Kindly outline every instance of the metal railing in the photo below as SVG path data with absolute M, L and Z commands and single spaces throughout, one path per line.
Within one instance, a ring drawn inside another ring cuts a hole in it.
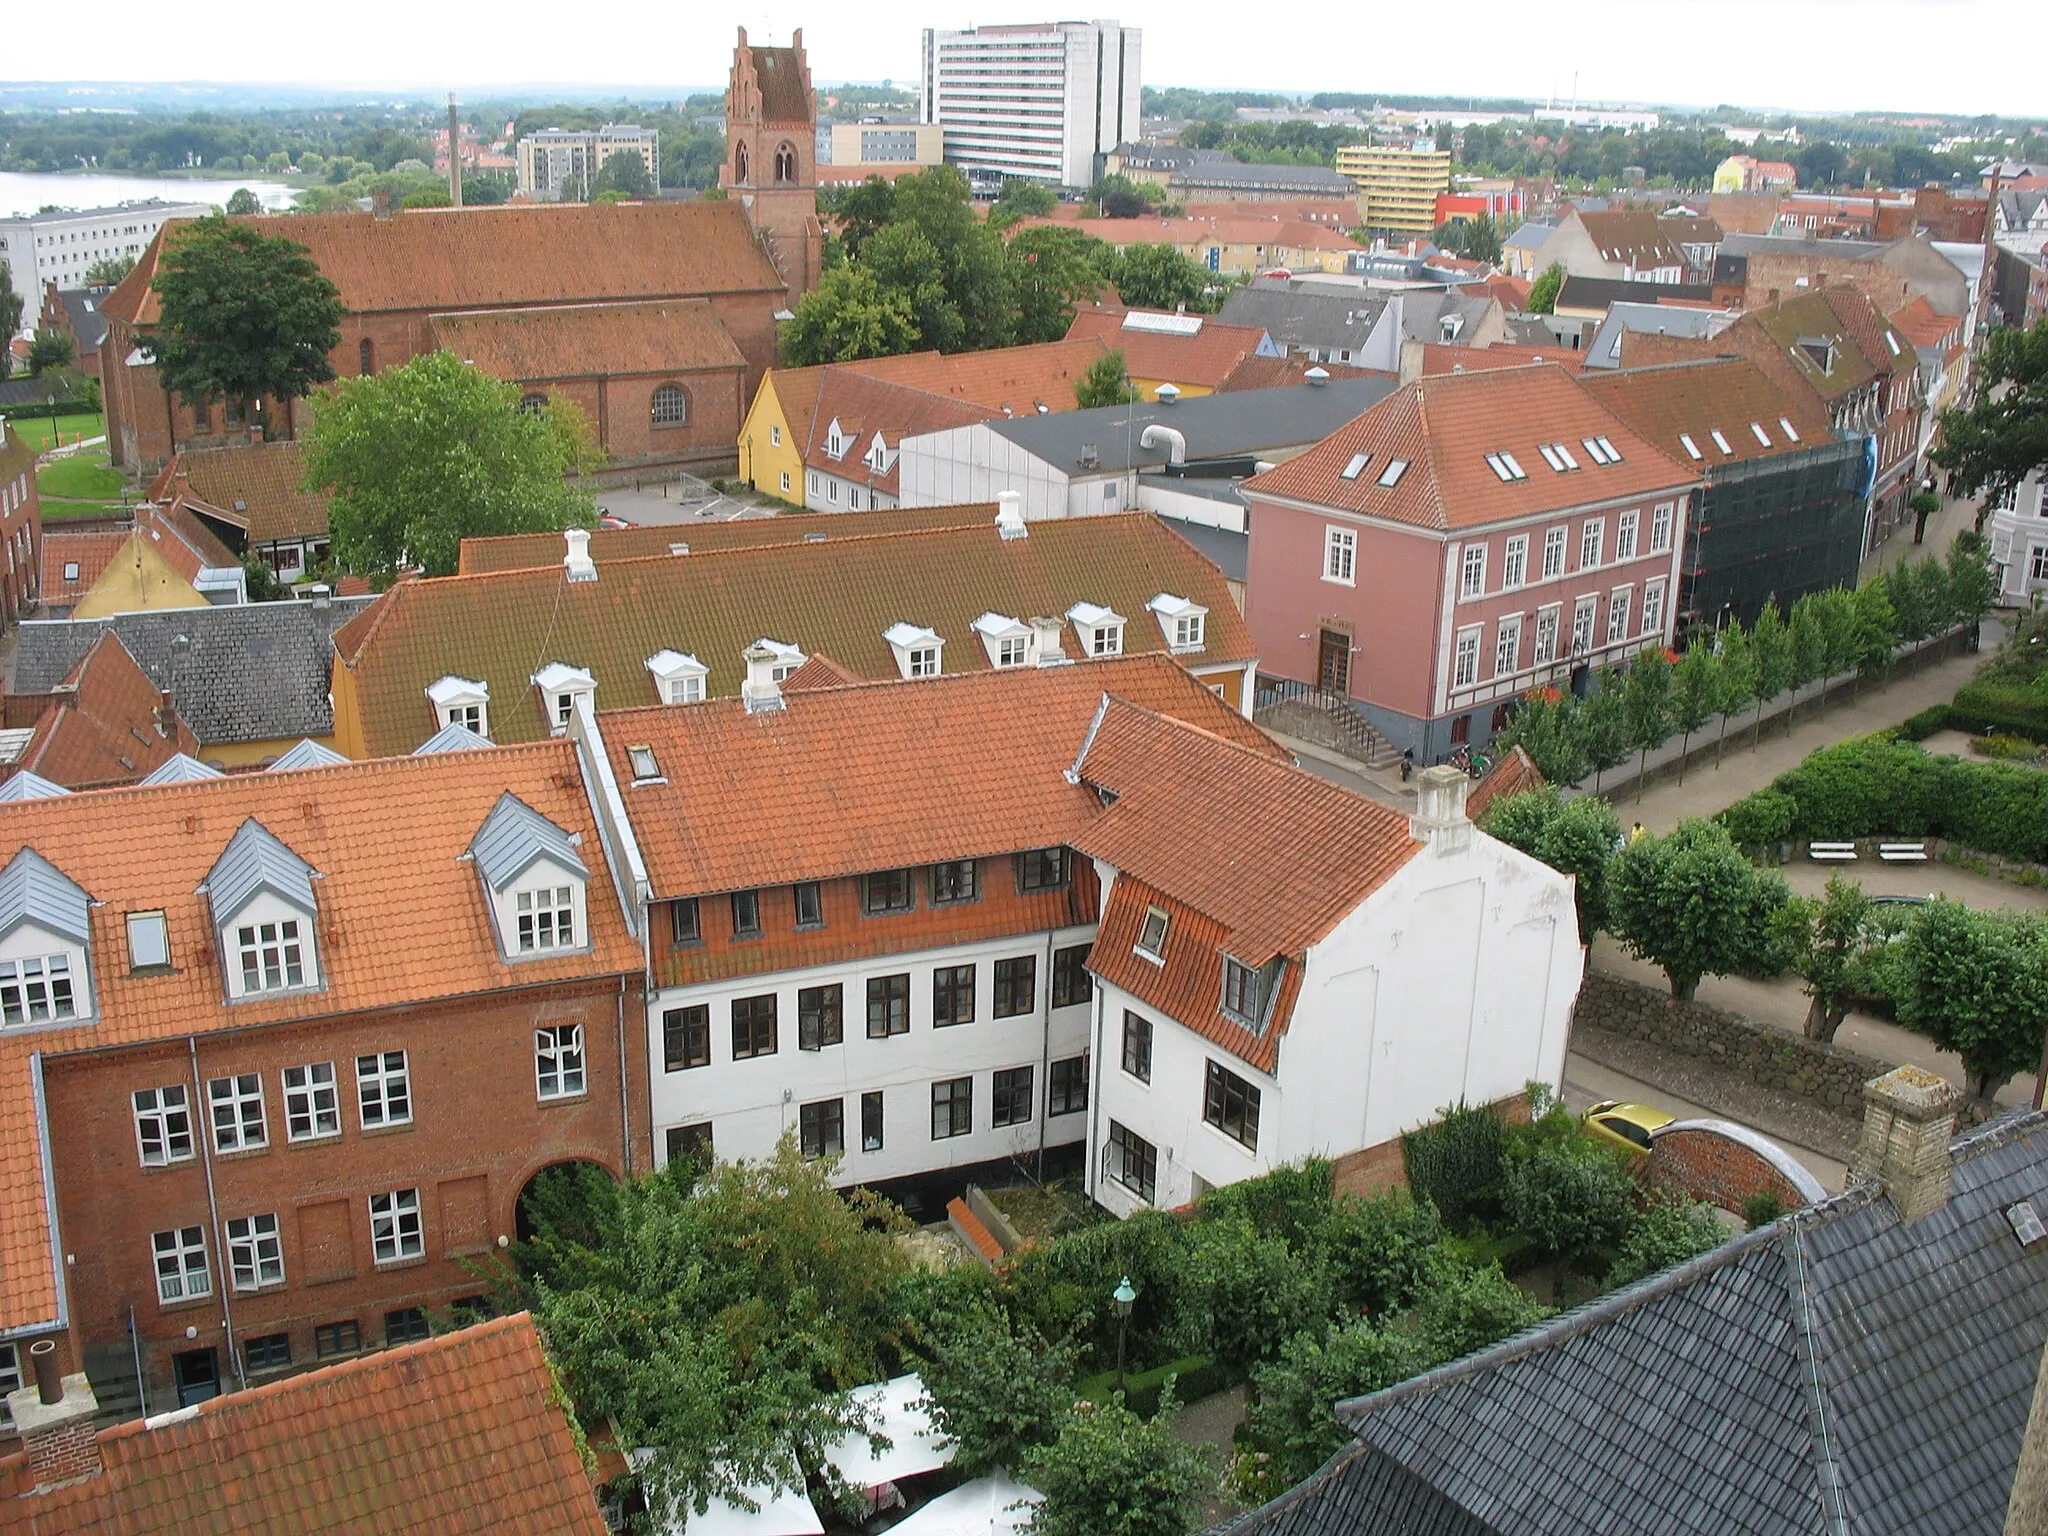
M 1254 720 L 1283 730 L 1286 722 L 1272 717 L 1305 709 L 1313 712 L 1317 722 L 1326 726 L 1329 739 L 1321 742 L 1372 767 L 1386 767 L 1399 760 L 1400 752 L 1360 714 L 1348 698 L 1330 689 L 1283 678 L 1261 676 L 1256 680 Z M 1305 729 L 1288 732 L 1307 737 L 1310 733 Z M 1306 725 L 1297 715 L 1296 723 Z

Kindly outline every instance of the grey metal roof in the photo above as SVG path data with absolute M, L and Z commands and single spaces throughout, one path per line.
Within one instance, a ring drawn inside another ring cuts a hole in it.
M 1719 311 L 1640 303 L 1613 303 L 1586 351 L 1584 368 L 1617 368 L 1622 366 L 1622 331 L 1696 338 L 1713 336 L 1733 318 Z
M 1538 249 L 1547 241 L 1557 226 L 1553 222 L 1532 219 L 1524 222 L 1502 241 L 1503 248 Z
M 158 688 L 173 692 L 177 709 L 203 744 L 230 743 L 329 735 L 334 727 L 329 693 L 332 633 L 375 599 L 337 598 L 322 606 L 305 600 L 131 613 L 102 619 L 28 621 L 19 627 L 13 691 L 44 693 L 58 685 L 102 633 L 111 629 Z M 190 643 L 182 649 L 174 643 L 182 635 Z
M 1662 298 L 1707 301 L 1712 300 L 1713 290 L 1710 284 L 1659 283 L 1639 280 L 1584 277 L 1568 274 L 1560 288 L 1556 301 L 1558 307 L 1567 309 L 1606 308 L 1617 302 L 1655 302 Z
M 543 858 L 587 876 L 589 871 L 576 851 L 571 835 L 509 792 L 503 794 L 476 834 L 468 850 L 493 891 L 503 892 L 536 861 Z
M 1416 1530 L 1532 1536 L 1641 1531 L 1759 1536 L 1953 1536 L 2000 1531 L 2048 1326 L 2048 1243 L 2023 1250 L 2003 1212 L 2015 1201 L 2048 1199 L 2048 1114 L 2023 1110 L 1956 1140 L 1949 1202 L 1908 1228 L 1876 1185 L 1865 1184 L 1493 1347 L 1337 1409 L 1359 1442 L 1291 1494 L 1227 1527 L 1245 1536 L 1408 1536 Z M 1422 1502 L 1374 1501 L 1391 1465 L 1472 1523 L 1415 1519 Z
M 1227 580 L 1243 583 L 1247 578 L 1249 534 L 1161 515 L 1161 522 L 1185 540 L 1220 570 Z M 1202 489 L 1205 482 L 1169 480 L 1147 475 L 1146 483 L 1157 483 L 1175 490 L 1201 495 L 1215 494 Z M 1218 495 L 1214 498 L 1242 501 L 1241 495 Z
M 25 921 L 83 944 L 88 941 L 91 898 L 81 887 L 31 848 L 23 846 L 0 874 L 0 938 Z
M 1757 253 L 1798 254 L 1818 254 L 1845 259 L 1868 259 L 1878 256 L 1896 242 L 1871 241 L 1848 239 L 1819 239 L 1800 236 L 1761 235 L 1738 233 L 1726 234 L 1720 246 L 1721 255 L 1745 257 Z
M 493 748 L 494 743 L 487 737 L 458 722 L 451 722 L 421 744 L 411 755 L 434 755 L 439 753 Z
M 239 912 L 258 891 L 266 890 L 310 914 L 317 910 L 312 885 L 315 870 L 252 817 L 243 822 L 207 875 L 204 888 L 217 921 L 225 922 Z
M 0 785 L 0 802 L 17 802 L 69 794 L 70 790 L 24 769 L 17 772 Z
M 1488 295 L 1469 296 L 1439 291 L 1400 294 L 1400 321 L 1403 339 L 1434 343 L 1441 341 L 1440 322 L 1447 317 L 1455 316 L 1462 322 L 1458 337 L 1465 338 L 1498 302 Z
M 151 786 L 220 778 L 224 776 L 221 772 L 181 752 L 172 755 L 138 782 L 144 786 Z
M 1232 291 L 1217 316 L 1218 322 L 1264 329 L 1282 349 L 1356 349 L 1364 346 L 1387 303 L 1387 295 L 1353 287 L 1349 291 L 1292 280 L 1265 279 Z
M 1207 395 L 1166 406 L 1145 402 L 978 423 L 1069 474 L 1097 474 L 1165 464 L 1166 451 L 1143 448 L 1137 441 L 1144 426 L 1156 420 L 1185 434 L 1189 460 L 1253 453 L 1321 440 L 1399 387 L 1394 375 L 1377 375 L 1308 385 Z M 1083 445 L 1094 445 L 1100 462 L 1084 470 L 1080 462 Z
M 1203 157 L 1183 167 L 1174 174 L 1174 184 L 1198 186 L 1209 185 L 1285 186 L 1346 197 L 1355 189 L 1350 179 L 1327 167 L 1282 164 L 1246 163 L 1228 159 L 1209 160 Z
M 77 341 L 79 354 L 83 356 L 97 351 L 109 327 L 109 322 L 101 311 L 100 304 L 108 290 L 101 288 L 60 290 L 58 296 L 66 311 L 68 319 Z
M 341 754 L 311 739 L 302 739 L 272 762 L 267 771 L 278 772 L 319 768 L 347 764 L 350 760 Z

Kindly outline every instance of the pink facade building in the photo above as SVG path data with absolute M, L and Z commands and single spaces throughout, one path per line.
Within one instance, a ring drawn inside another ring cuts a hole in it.
M 1390 741 L 1428 764 L 1464 744 L 1480 746 L 1505 722 L 1510 702 L 1536 686 L 1582 687 L 1593 669 L 1670 640 L 1687 510 L 1701 479 L 1631 431 L 1560 367 L 1543 365 L 1428 377 L 1408 385 L 1307 452 L 1245 483 L 1251 529 L 1245 611 L 1267 676 L 1306 684 L 1346 700 Z

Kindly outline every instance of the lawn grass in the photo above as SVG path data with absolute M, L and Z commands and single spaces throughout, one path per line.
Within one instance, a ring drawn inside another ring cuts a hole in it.
M 118 500 L 127 483 L 125 477 L 107 463 L 104 455 L 82 453 L 72 457 L 51 462 L 40 467 L 37 472 L 39 491 L 46 498 Z
M 45 499 L 40 502 L 41 517 L 45 524 L 77 519 L 97 518 L 107 515 L 131 515 L 134 509 L 132 504 L 115 501 L 66 501 Z
M 16 433 L 39 454 L 55 446 L 50 415 L 27 414 L 10 417 L 10 423 Z M 104 434 L 104 417 L 98 413 L 58 414 L 55 425 L 66 443 Z

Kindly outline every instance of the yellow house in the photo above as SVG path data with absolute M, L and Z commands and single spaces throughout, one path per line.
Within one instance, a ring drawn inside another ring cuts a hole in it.
M 803 450 L 823 370 L 819 367 L 770 369 L 765 375 L 741 425 L 738 442 L 740 479 L 753 488 L 803 506 L 804 469 Z
M 140 530 L 130 533 L 90 587 L 71 605 L 71 618 L 103 618 L 119 613 L 209 606 L 207 599 Z

